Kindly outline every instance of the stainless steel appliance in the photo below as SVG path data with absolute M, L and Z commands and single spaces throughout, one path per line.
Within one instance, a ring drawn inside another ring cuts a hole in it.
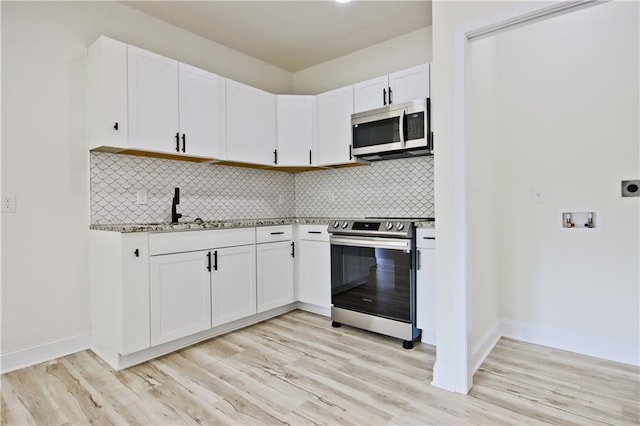
M 430 123 L 430 99 L 426 98 L 402 104 L 394 104 L 381 108 L 351 115 L 352 131 L 352 141 L 353 155 L 369 161 L 427 155 L 433 152 L 433 141 Z
M 357 220 L 333 221 L 329 226 L 331 250 L 331 314 L 334 328 L 344 324 L 402 339 L 404 348 L 412 349 L 414 340 L 420 338 L 420 330 L 416 328 L 416 253 L 415 228 L 412 220 L 400 219 L 365 219 Z

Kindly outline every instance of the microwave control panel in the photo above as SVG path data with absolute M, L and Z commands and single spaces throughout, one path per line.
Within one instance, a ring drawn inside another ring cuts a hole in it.
M 424 119 L 425 113 L 423 112 L 417 112 L 415 113 L 410 113 L 406 115 L 406 123 L 407 129 L 406 140 L 410 140 L 421 139 L 425 137 L 425 123 Z

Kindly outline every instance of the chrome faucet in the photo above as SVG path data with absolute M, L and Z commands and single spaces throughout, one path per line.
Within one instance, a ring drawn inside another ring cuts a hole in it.
M 171 223 L 178 223 L 179 219 L 182 217 L 182 213 L 177 213 L 177 205 L 180 204 L 180 189 L 175 187 L 174 192 L 175 190 L 174 195 L 172 202 L 172 206 L 171 215 L 172 213 Z

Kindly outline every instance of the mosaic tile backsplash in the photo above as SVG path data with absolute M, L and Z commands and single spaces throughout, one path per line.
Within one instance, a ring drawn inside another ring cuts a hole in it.
M 169 222 L 174 187 L 180 187 L 182 200 L 177 210 L 184 215 L 182 220 L 188 221 L 199 217 L 205 220 L 226 220 L 297 217 L 353 217 L 376 216 L 423 217 L 434 216 L 433 157 L 424 157 L 378 162 L 370 166 L 316 171 L 294 174 L 279 172 L 104 153 L 92 152 L 90 158 L 91 200 L 91 224 L 106 224 Z M 147 190 L 148 204 L 137 205 L 137 190 Z
M 290 217 L 294 216 L 294 175 L 288 173 L 169 160 L 104 153 L 92 152 L 90 159 L 91 207 L 91 224 L 104 224 L 170 222 L 172 200 L 175 186 L 180 188 L 180 204 L 177 210 L 184 215 L 181 220 L 188 221 L 199 217 L 206 220 L 248 219 Z M 137 191 L 141 189 L 147 189 L 148 205 L 137 205 Z
M 295 209 L 296 217 L 364 217 L 371 216 L 394 217 L 434 217 L 434 183 L 433 156 L 422 157 L 375 162 L 368 166 L 347 168 L 299 173 L 295 175 Z

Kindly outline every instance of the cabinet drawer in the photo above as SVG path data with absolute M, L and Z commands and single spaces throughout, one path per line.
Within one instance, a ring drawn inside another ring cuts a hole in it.
M 417 240 L 416 245 L 419 248 L 435 248 L 436 241 L 435 238 L 435 229 L 420 228 L 416 230 L 416 236 Z
M 264 243 L 282 241 L 291 240 L 293 235 L 292 229 L 292 225 L 277 225 L 279 226 L 274 226 L 256 227 L 256 243 Z
M 304 225 L 300 224 L 302 225 L 298 225 L 297 236 L 299 240 L 322 241 L 329 241 L 328 225 Z
M 215 230 L 155 233 L 149 234 L 149 245 L 150 255 L 156 255 L 228 247 L 253 244 L 255 243 L 255 232 L 253 227 L 247 228 Z

